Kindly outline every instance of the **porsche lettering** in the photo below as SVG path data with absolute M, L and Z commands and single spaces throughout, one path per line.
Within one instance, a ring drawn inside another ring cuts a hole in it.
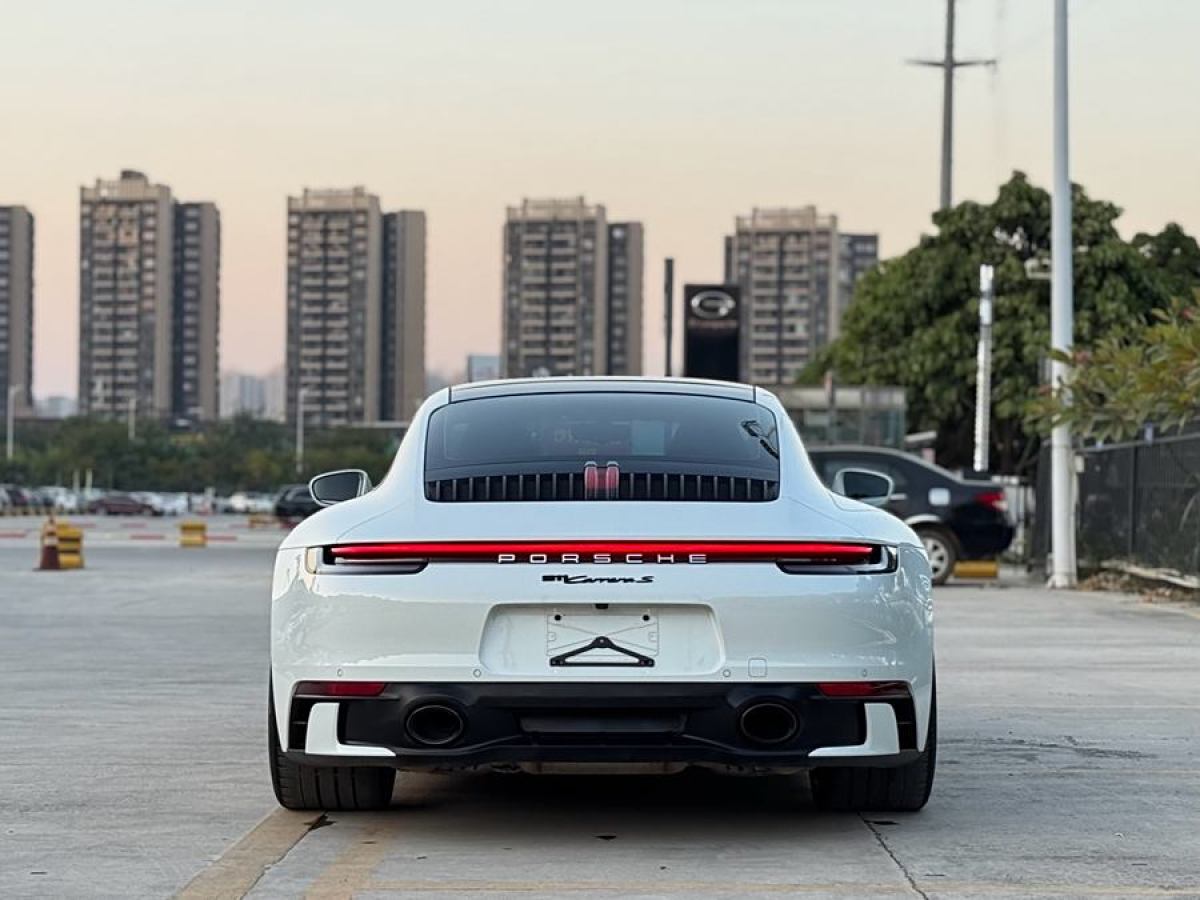
M 618 553 L 598 552 L 594 553 L 498 553 L 497 562 L 501 564 L 519 563 L 536 564 L 602 564 L 684 564 L 695 565 L 707 563 L 707 554 L 701 553 L 678 554 L 672 553 L 642 553 L 638 552 Z

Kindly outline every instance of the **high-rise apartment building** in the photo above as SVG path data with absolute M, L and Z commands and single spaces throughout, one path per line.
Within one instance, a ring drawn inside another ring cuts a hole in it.
M 504 276 L 502 326 L 502 366 L 505 377 L 608 374 L 633 374 L 641 371 L 643 242 L 642 225 L 636 222 L 608 223 L 603 205 L 589 205 L 583 197 L 556 199 L 525 199 L 520 206 L 508 207 L 504 235 Z
M 266 393 L 267 378 L 261 376 L 237 372 L 226 372 L 220 376 L 220 398 L 219 405 L 221 418 L 232 418 L 239 415 L 247 415 L 257 419 L 266 417 L 267 402 Z
M 380 419 L 387 421 L 410 421 L 425 396 L 425 350 L 426 216 L 422 211 L 399 211 L 383 215 L 383 279 L 381 329 L 381 398 Z
M 151 184 L 143 173 L 125 169 L 116 181 L 97 180 L 94 186 L 81 188 L 80 273 L 79 409 L 82 414 L 124 415 L 132 408 L 138 416 L 168 416 L 172 404 L 173 200 L 168 186 Z
M 33 373 L 33 290 L 34 218 L 24 206 L 0 206 L 0 422 L 6 418 L 11 394 L 14 415 L 28 415 L 33 409 L 32 383 Z
M 877 236 L 840 234 L 836 216 L 819 214 L 813 206 L 798 208 L 755 208 L 749 216 L 738 216 L 734 235 L 726 241 L 726 282 L 740 285 L 742 298 L 740 355 L 743 380 L 763 384 L 792 384 L 815 351 L 837 337 L 842 314 L 850 301 L 857 277 L 877 261 Z
M 471 382 L 494 380 L 500 378 L 500 356 L 493 354 L 467 354 L 466 381 Z
M 305 190 L 301 196 L 288 199 L 288 235 L 287 418 L 293 422 L 302 391 L 305 422 L 319 427 L 409 419 L 424 396 L 425 217 L 423 212 L 405 211 L 383 215 L 378 197 L 357 186 L 351 189 Z
M 607 322 L 607 373 L 611 375 L 640 375 L 642 370 L 643 298 L 644 261 L 643 256 L 643 225 L 637 222 L 612 223 L 608 227 Z
M 294 422 L 298 403 L 302 398 L 305 420 L 310 425 L 331 426 L 377 421 L 381 380 L 379 334 L 381 314 L 383 232 L 379 198 L 361 187 L 345 190 L 305 190 L 299 198 L 288 198 L 287 321 L 288 419 Z
M 207 202 L 177 204 L 175 208 L 172 364 L 172 408 L 175 416 L 192 420 L 213 420 L 219 416 L 219 295 L 220 271 L 220 215 L 215 205 Z
M 178 418 L 190 420 L 215 418 L 218 412 L 219 216 L 212 203 L 175 203 L 169 186 L 154 184 L 142 173 L 125 169 L 117 180 L 98 179 L 94 186 L 81 188 L 80 235 L 79 410 L 81 414 Z

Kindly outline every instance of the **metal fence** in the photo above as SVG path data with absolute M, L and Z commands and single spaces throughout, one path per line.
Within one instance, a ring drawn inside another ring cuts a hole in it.
M 1078 556 L 1081 566 L 1095 566 L 1108 561 L 1119 560 L 1151 568 L 1168 569 L 1191 575 L 1200 574 L 1200 434 L 1195 433 L 1147 441 L 1082 449 L 1078 455 Z M 1044 448 L 1039 466 L 1032 556 L 1044 559 L 1049 549 L 1049 448 Z

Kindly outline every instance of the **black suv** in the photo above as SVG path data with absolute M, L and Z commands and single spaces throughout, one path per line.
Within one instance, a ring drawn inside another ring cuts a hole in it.
M 845 468 L 868 469 L 889 476 L 894 481 L 894 493 L 885 508 L 906 522 L 922 539 L 929 557 L 935 584 L 942 584 L 949 578 L 959 560 L 988 560 L 997 558 L 1011 543 L 1015 530 L 1007 515 L 1003 488 L 990 482 L 973 482 L 962 479 L 948 471 L 912 455 L 886 448 L 846 445 L 810 448 L 809 455 L 818 475 L 826 485 L 831 485 L 837 472 Z
M 321 507 L 313 498 L 307 484 L 285 485 L 275 500 L 274 513 L 277 518 L 287 520 L 298 520 L 303 519 L 318 511 Z

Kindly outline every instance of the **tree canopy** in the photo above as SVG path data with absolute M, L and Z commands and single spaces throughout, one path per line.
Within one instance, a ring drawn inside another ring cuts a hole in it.
M 865 274 L 856 287 L 855 300 L 843 317 L 841 336 L 822 351 L 804 373 L 804 380 L 816 381 L 831 367 L 843 383 L 896 384 L 907 389 L 909 427 L 913 430 L 936 430 L 938 460 L 949 466 L 969 466 L 972 453 L 978 331 L 978 274 L 981 263 L 995 266 L 991 459 L 997 472 L 1024 472 L 1036 457 L 1039 437 L 1028 416 L 1029 405 L 1037 396 L 1049 354 L 1051 197 L 1016 171 L 991 204 L 966 202 L 933 215 L 939 233 L 923 237 L 915 248 Z M 1073 191 L 1075 334 L 1077 344 L 1087 345 L 1102 337 L 1126 335 L 1145 324 L 1152 310 L 1168 306 L 1172 295 L 1200 282 L 1200 247 L 1176 225 L 1170 225 L 1159 235 L 1140 234 L 1132 241 L 1123 240 L 1114 226 L 1122 211 L 1111 203 L 1093 199 L 1077 184 Z
M 1100 338 L 1092 347 L 1054 356 L 1072 364 L 1072 378 L 1056 393 L 1044 388 L 1041 400 L 1031 406 L 1031 418 L 1044 432 L 1057 422 L 1067 422 L 1078 435 L 1103 440 L 1122 440 L 1134 437 L 1148 422 L 1164 428 L 1182 428 L 1200 419 L 1200 295 L 1188 303 L 1178 301 L 1167 310 L 1155 310 L 1152 322 L 1132 335 L 1112 335 Z

